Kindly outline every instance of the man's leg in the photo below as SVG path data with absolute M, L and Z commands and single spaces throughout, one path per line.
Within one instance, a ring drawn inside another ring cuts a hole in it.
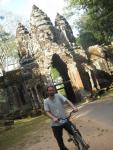
M 60 150 L 68 150 L 65 146 L 63 140 L 63 127 L 61 126 L 56 126 L 52 127 L 53 132 L 59 146 Z
M 65 123 L 63 126 L 63 127 L 69 134 L 73 135 L 73 132 L 69 124 L 70 123 Z

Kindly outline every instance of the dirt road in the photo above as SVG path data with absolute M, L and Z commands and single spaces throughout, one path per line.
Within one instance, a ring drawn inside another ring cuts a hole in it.
M 72 119 L 74 123 L 76 122 L 77 127 L 78 127 L 89 145 L 90 145 L 90 150 L 113 150 L 113 130 L 109 128 L 105 128 L 101 126 L 97 123 L 92 121 L 87 118 L 78 118 L 76 121 L 75 116 Z M 11 148 L 8 150 L 58 150 L 58 147 L 52 133 L 51 129 L 49 125 L 49 120 L 47 119 L 43 125 L 44 126 L 41 126 L 40 130 L 36 130 L 35 132 L 32 132 L 26 136 L 24 140 Z M 66 145 L 69 149 L 70 150 L 76 150 L 76 149 L 73 144 L 74 143 L 68 143 L 67 140 L 68 137 L 66 132 L 64 132 L 64 138 Z
M 83 136 L 87 142 L 90 146 L 90 149 L 88 150 L 113 150 L 113 128 L 112 124 L 113 118 L 113 97 L 109 98 L 108 98 L 104 101 L 96 101 L 96 102 L 83 105 L 82 106 L 82 107 L 78 113 L 73 115 L 72 118 L 73 123 L 76 124 L 76 125 L 81 132 Z M 49 119 L 46 118 L 45 121 L 43 121 L 40 127 L 35 126 L 35 128 L 32 132 L 32 129 L 20 142 L 7 150 L 59 150 L 57 144 L 50 127 Z M 64 140 L 66 145 L 69 149 L 70 150 L 76 150 L 76 149 L 73 143 L 69 142 L 67 142 L 68 136 L 65 130 L 64 133 Z M 71 110 L 67 109 L 68 112 Z

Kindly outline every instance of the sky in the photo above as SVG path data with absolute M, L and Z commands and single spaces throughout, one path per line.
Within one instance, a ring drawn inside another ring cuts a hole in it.
M 64 0 L 0 0 L 0 10 L 4 10 L 8 12 L 9 11 L 16 15 L 26 19 L 23 20 L 29 20 L 32 9 L 32 7 L 34 4 L 44 11 L 50 18 L 53 24 L 54 24 L 54 22 L 57 12 L 61 14 L 62 15 L 64 11 L 63 10 L 66 5 L 66 1 L 65 3 Z M 75 14 L 73 19 L 68 20 L 69 24 L 73 26 L 73 20 L 78 20 L 79 17 L 81 13 L 77 14 Z M 78 35 L 78 31 L 74 26 L 73 31 L 73 32 L 76 38 Z
M 13 12 L 15 14 L 28 18 L 30 17 L 31 12 L 33 4 L 34 4 L 44 11 L 46 14 L 47 12 L 47 15 L 51 18 L 52 22 L 54 21 L 56 14 L 58 11 L 61 15 L 63 12 L 63 8 L 65 4 L 64 0 L 0 0 L 0 10 L 5 10 Z

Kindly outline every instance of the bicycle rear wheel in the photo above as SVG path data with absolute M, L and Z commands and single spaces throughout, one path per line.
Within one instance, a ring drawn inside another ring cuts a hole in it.
M 75 133 L 74 133 L 73 137 L 73 141 L 75 145 L 78 149 L 79 150 L 88 150 L 89 149 L 89 145 L 87 144 L 86 143 L 82 137 L 80 133 L 81 132 L 77 132 Z
M 88 150 L 89 149 L 89 145 L 87 144 L 86 143 L 84 139 L 83 139 L 81 134 L 79 130 L 77 129 L 75 125 L 72 124 L 74 123 L 69 122 L 72 130 L 72 135 L 70 135 L 71 142 L 72 140 L 73 142 L 78 149 L 79 150 Z
M 75 137 L 71 135 L 70 137 L 70 141 L 73 141 L 74 144 L 76 148 L 77 146 L 77 150 L 81 150 L 80 145 L 79 147 L 79 142 L 74 138 Z

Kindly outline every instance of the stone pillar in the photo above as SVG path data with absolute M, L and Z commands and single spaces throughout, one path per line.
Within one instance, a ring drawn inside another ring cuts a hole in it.
M 41 103 L 41 98 L 39 93 L 37 89 L 37 84 L 35 87 L 36 92 L 39 105 L 40 106 L 42 102 Z
M 75 94 L 77 97 L 77 99 L 81 100 L 83 95 L 84 87 L 79 73 L 75 63 L 71 64 L 69 64 L 67 65 L 68 69 L 68 74 L 70 78 L 70 80 L 72 84 L 73 88 L 75 92 Z
M 32 94 L 31 88 L 29 88 L 28 91 L 28 93 L 30 101 L 32 107 L 33 109 L 34 105 Z
M 39 106 L 36 101 L 36 98 L 33 92 L 32 88 L 30 88 L 30 92 L 32 97 L 32 105 L 34 109 L 40 108 L 39 107 Z
M 94 73 L 94 79 L 93 81 L 93 78 L 91 74 L 91 71 L 94 69 L 92 67 L 86 64 L 84 64 L 85 71 L 88 73 L 90 80 L 92 90 L 95 91 L 98 89 L 100 89 L 100 86 L 98 81 Z M 95 86 L 94 80 L 96 83 L 96 88 Z
M 72 79 L 73 85 L 74 86 L 79 89 L 83 89 L 84 87 L 82 81 L 80 77 L 80 75 L 77 68 L 75 63 L 71 64 L 66 65 L 68 66 L 68 73 L 70 77 L 71 81 Z
M 22 106 L 22 104 L 21 100 L 17 86 L 13 86 L 14 95 L 16 104 L 18 108 Z
M 100 86 L 98 80 L 96 78 L 97 89 L 100 89 Z
M 91 71 L 90 70 L 86 70 L 86 72 L 87 72 L 89 76 L 92 89 L 95 89 L 93 80 L 91 75 Z
M 34 98 L 37 108 L 40 108 L 40 103 L 39 99 L 40 99 L 37 93 L 36 86 L 33 87 L 33 92 Z
M 14 98 L 14 92 L 11 86 L 8 86 L 7 89 L 8 103 L 9 101 L 10 110 L 13 110 L 14 108 L 15 103 Z

